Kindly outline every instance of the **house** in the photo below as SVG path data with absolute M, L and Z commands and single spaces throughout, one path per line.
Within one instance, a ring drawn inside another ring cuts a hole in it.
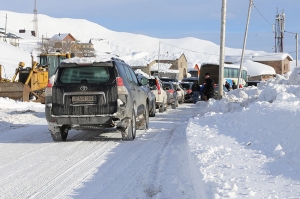
M 68 44 L 72 44 L 76 43 L 76 39 L 69 33 L 58 33 L 60 34 L 56 34 L 51 38 L 49 39 L 54 42 L 54 45 L 55 49 L 60 50 L 63 46 L 64 45 Z
M 87 43 L 81 43 L 76 40 L 74 36 L 73 36 L 69 33 L 58 33 L 60 34 L 55 34 L 51 39 L 50 37 L 50 42 L 53 42 L 54 44 L 54 49 L 55 51 L 70 52 L 75 54 L 75 56 L 80 57 L 91 57 L 95 56 L 95 53 L 94 46 L 91 42 Z
M 139 64 L 140 63 L 131 64 L 134 71 L 135 70 L 139 69 L 141 70 L 145 73 L 151 75 L 156 75 L 160 77 L 166 76 L 167 77 L 175 77 L 179 80 L 180 80 L 187 77 L 187 60 L 184 54 L 181 54 L 179 57 L 173 60 L 154 60 L 145 66 L 143 63 Z
M 276 74 L 284 74 L 290 71 L 290 61 L 293 61 L 293 58 L 287 53 L 256 53 L 254 54 L 253 54 L 251 59 L 252 61 L 260 63 L 271 66 L 272 67 L 275 69 Z

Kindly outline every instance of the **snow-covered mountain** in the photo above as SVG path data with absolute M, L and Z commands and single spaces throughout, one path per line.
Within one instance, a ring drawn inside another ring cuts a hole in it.
M 116 32 L 105 28 L 98 24 L 83 19 L 55 18 L 40 14 L 38 16 L 38 38 L 31 36 L 30 32 L 33 28 L 33 14 L 18 13 L 7 11 L 0 11 L 0 16 L 5 16 L 7 13 L 7 31 L 17 35 L 21 37 L 19 49 L 15 49 L 12 53 L 12 47 L 0 41 L 0 64 L 4 65 L 7 76 L 11 76 L 19 61 L 24 61 L 29 67 L 31 60 L 30 55 L 35 53 L 34 50 L 38 41 L 43 37 L 51 37 L 56 34 L 61 33 L 71 33 L 75 38 L 81 42 L 87 42 L 92 38 L 96 43 L 95 48 L 96 52 L 105 52 L 109 51 L 120 56 L 120 58 L 124 60 L 131 65 L 145 65 L 158 58 L 159 46 L 160 48 L 160 59 L 177 59 L 183 52 L 188 59 L 188 67 L 192 67 L 196 64 L 200 64 L 204 62 L 218 62 L 219 58 L 219 45 L 213 43 L 209 41 L 199 39 L 190 37 L 177 39 L 164 39 L 149 37 L 144 35 L 121 32 Z M 237 55 L 241 54 L 241 49 L 236 49 L 226 48 L 226 55 Z M 0 17 L 0 24 L 5 24 L 5 17 Z M 19 33 L 19 29 L 25 29 L 27 33 Z M 249 53 L 253 51 L 246 51 Z

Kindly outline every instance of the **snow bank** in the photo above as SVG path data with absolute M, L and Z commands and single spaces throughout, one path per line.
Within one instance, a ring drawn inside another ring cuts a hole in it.
M 299 134 L 300 124 L 300 89 L 299 84 L 300 74 L 298 69 L 295 69 L 290 76 L 278 76 L 266 83 L 262 83 L 257 87 L 247 87 L 242 89 L 230 91 L 226 97 L 219 101 L 211 100 L 208 102 L 197 102 L 199 113 L 197 117 L 190 119 L 187 131 L 187 140 L 191 158 L 196 163 L 198 171 L 198 175 L 194 175 L 194 178 L 203 180 L 204 190 L 210 190 L 214 198 L 243 198 L 247 197 L 262 198 L 298 198 L 300 195 L 300 172 L 299 168 L 300 158 Z M 198 193 L 199 198 L 206 197 L 205 193 Z

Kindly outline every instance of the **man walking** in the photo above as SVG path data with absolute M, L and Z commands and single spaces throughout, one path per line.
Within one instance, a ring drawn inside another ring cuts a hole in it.
M 209 73 L 205 73 L 205 82 L 207 83 L 205 83 L 203 92 L 204 96 L 204 100 L 207 101 L 211 98 L 215 97 L 214 96 L 214 82 L 212 78 L 211 78 Z

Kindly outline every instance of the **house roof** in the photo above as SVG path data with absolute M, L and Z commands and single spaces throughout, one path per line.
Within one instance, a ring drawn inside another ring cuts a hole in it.
M 279 61 L 283 60 L 287 58 L 289 61 L 293 61 L 293 58 L 287 53 L 254 53 L 252 56 L 252 60 L 255 61 Z
M 244 56 L 244 60 L 261 61 L 281 61 L 287 58 L 289 61 L 293 61 L 293 58 L 287 53 L 252 53 L 254 54 L 249 54 Z M 241 56 L 239 55 L 231 55 L 225 57 L 225 62 L 234 63 L 239 63 L 241 59 Z
M 55 40 L 62 41 L 63 40 L 69 35 L 71 35 L 69 36 L 75 40 L 77 40 L 69 33 L 58 33 L 60 34 L 56 34 L 50 39 Z

